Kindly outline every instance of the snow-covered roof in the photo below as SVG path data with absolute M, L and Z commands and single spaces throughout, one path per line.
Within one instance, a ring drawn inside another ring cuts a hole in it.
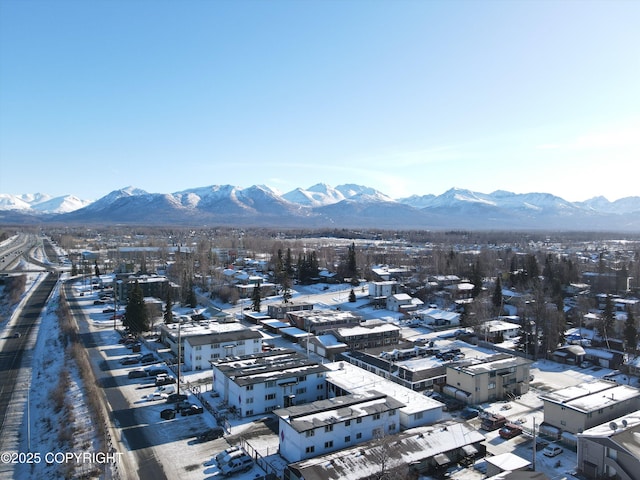
M 640 390 L 626 385 L 620 385 L 602 380 L 580 384 L 555 391 L 547 394 L 541 397 L 545 402 L 559 403 L 568 408 L 586 413 L 627 401 L 632 398 L 640 397 Z
M 420 462 L 440 454 L 452 451 L 467 445 L 478 444 L 484 440 L 484 436 L 478 432 L 469 428 L 462 423 L 451 422 L 446 424 L 440 424 L 428 427 L 420 427 L 408 430 L 393 436 L 386 437 L 382 440 L 373 440 L 348 449 L 344 449 L 327 455 L 320 456 L 290 464 L 289 467 L 307 480 L 358 480 L 368 478 L 380 473 L 380 459 L 384 457 L 389 468 Z

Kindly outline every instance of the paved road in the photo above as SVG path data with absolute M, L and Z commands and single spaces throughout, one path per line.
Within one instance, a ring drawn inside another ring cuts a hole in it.
M 79 329 L 80 339 L 88 353 L 94 373 L 99 385 L 103 388 L 111 414 L 111 420 L 115 427 L 119 428 L 123 439 L 129 451 L 134 453 L 137 465 L 137 472 L 127 471 L 124 478 L 131 479 L 135 478 L 161 480 L 167 478 L 161 463 L 151 447 L 154 443 L 145 435 L 144 428 L 140 428 L 136 413 L 118 387 L 117 380 L 111 375 L 105 360 L 99 352 L 101 341 L 99 332 L 95 332 L 90 329 L 88 320 L 72 291 L 71 284 L 67 283 L 65 287 L 66 297 Z
M 57 281 L 57 275 L 47 273 L 45 279 L 37 285 L 26 302 L 13 328 L 9 330 L 0 355 L 0 434 L 5 433 L 1 431 L 8 411 L 8 406 L 12 396 L 24 351 L 30 331 L 36 323 Z M 13 338 L 17 332 L 21 333 L 19 338 Z

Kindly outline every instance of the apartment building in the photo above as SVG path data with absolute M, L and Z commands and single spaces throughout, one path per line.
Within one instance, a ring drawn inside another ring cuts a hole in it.
M 544 425 L 557 429 L 559 433 L 564 432 L 575 434 L 581 433 L 591 428 L 605 423 L 640 409 L 640 390 L 631 386 L 621 385 L 605 380 L 598 380 L 569 387 L 549 393 L 541 397 L 544 404 Z
M 379 376 L 374 373 L 346 362 L 335 362 L 333 363 L 325 364 L 329 370 L 326 377 L 327 385 L 327 393 L 329 397 L 360 393 L 365 392 L 372 388 L 386 393 L 391 397 L 405 405 L 399 409 L 400 425 L 401 430 L 434 424 L 442 420 L 444 404 L 421 393 Z
M 308 359 L 307 357 L 292 349 L 283 349 L 211 361 L 213 389 L 220 394 L 230 409 L 242 417 L 268 413 L 280 408 L 326 399 L 325 377 L 328 369 L 323 365 Z
M 524 358 L 501 353 L 485 358 L 459 362 L 446 366 L 446 384 L 443 388 L 443 392 L 468 404 L 477 404 L 499 400 L 507 399 L 513 396 L 519 396 L 529 391 L 530 366 L 532 362 Z
M 183 359 L 185 370 L 205 370 L 210 368 L 210 361 L 214 361 L 221 358 L 260 353 L 262 350 L 262 334 L 258 331 L 246 328 L 236 330 L 211 332 L 206 334 L 189 336 L 184 341 Z
M 449 467 L 464 459 L 473 459 L 485 455 L 484 435 L 462 423 L 450 422 L 433 426 L 416 428 L 378 439 L 374 439 L 367 442 L 338 451 L 306 459 L 289 464 L 284 472 L 284 480 L 343 480 L 347 478 L 351 480 L 364 480 L 374 478 L 414 478 L 419 475 L 430 475 L 442 473 Z
M 399 410 L 404 404 L 376 390 L 371 390 L 361 393 L 341 396 L 276 410 L 273 412 L 279 419 L 279 429 L 280 435 L 279 452 L 290 463 L 344 449 L 375 438 L 381 437 L 399 432 Z
M 615 478 L 621 480 L 636 480 L 640 471 L 640 424 L 640 411 L 630 414 L 588 429 L 578 435 L 577 454 L 578 462 L 577 467 L 582 476 L 590 480 L 596 480 L 604 478 Z

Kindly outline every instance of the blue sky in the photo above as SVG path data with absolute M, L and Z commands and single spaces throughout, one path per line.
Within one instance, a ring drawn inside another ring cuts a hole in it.
M 124 1 L 0 0 L 0 193 L 74 194 L 84 199 L 96 199 L 128 184 L 161 194 L 216 184 L 247 186 L 263 183 L 283 192 L 321 182 L 333 185 L 355 183 L 373 187 L 395 198 L 418 194 L 439 194 L 454 186 L 487 193 L 500 189 L 518 193 L 549 192 L 575 202 L 602 194 L 610 200 L 640 194 L 637 173 L 640 147 L 640 2 L 626 1 L 425 1 L 379 0 L 273 1 Z

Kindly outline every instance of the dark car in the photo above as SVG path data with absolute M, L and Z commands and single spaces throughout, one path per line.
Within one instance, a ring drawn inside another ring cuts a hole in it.
M 129 372 L 128 373 L 128 378 L 130 379 L 139 378 L 143 378 L 147 377 L 147 372 L 143 370 L 133 370 Z
M 155 382 L 155 386 L 161 386 L 176 383 L 176 379 L 173 377 L 166 375 L 159 375 L 161 376 L 156 376 Z
M 107 308 L 103 310 L 102 313 L 114 313 L 115 311 L 115 309 L 113 308 Z
M 169 374 L 168 369 L 159 367 L 151 367 L 153 368 L 149 368 L 146 370 L 149 376 L 154 376 L 163 375 Z
M 214 427 L 197 436 L 196 439 L 199 442 L 205 442 L 217 439 L 223 437 L 225 432 L 222 427 Z
M 170 408 L 171 409 L 163 409 L 160 413 L 161 418 L 167 420 L 174 419 L 176 414 L 175 410 Z
M 461 411 L 460 416 L 461 418 L 467 420 L 472 419 L 478 417 L 478 416 L 480 412 L 478 409 L 470 407 L 466 407 Z
M 93 304 L 96 305 L 102 305 L 106 303 L 104 300 L 94 300 Z
M 144 354 L 140 359 L 142 363 L 152 363 L 157 361 L 157 359 L 154 354 L 149 353 L 148 354 Z
M 204 411 L 203 407 L 193 404 L 192 403 L 189 407 L 180 409 L 180 412 L 182 416 L 187 416 L 199 414 L 202 414 Z
M 178 403 L 184 401 L 186 401 L 188 395 L 175 393 L 169 395 L 166 400 L 167 403 Z
M 123 365 L 134 365 L 139 363 L 140 362 L 140 358 L 136 356 L 137 357 L 127 357 L 121 360 L 120 363 Z

